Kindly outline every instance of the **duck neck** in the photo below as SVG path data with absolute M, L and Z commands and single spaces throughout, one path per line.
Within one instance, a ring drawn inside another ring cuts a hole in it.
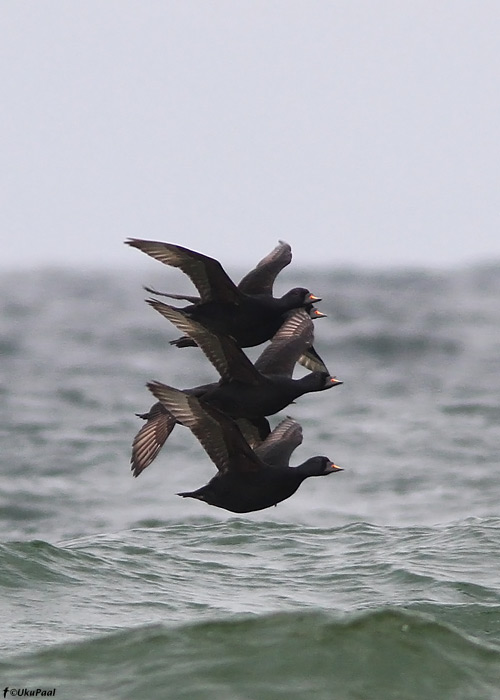
M 320 460 L 323 458 L 312 457 L 307 460 L 301 464 L 296 467 L 295 466 L 295 470 L 302 480 L 309 477 L 316 476 L 321 476 L 324 474 L 324 470 L 323 465 Z
M 318 372 L 312 372 L 299 379 L 295 380 L 296 386 L 300 388 L 301 393 L 306 393 L 315 391 L 319 391 L 326 388 L 326 380 L 328 375 Z

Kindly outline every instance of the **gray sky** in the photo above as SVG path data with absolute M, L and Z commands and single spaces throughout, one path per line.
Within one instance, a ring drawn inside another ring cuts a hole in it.
M 496 0 L 299 0 L 35 0 L 3 0 L 0 6 L 0 138 L 2 157 L 0 189 L 1 266 L 56 264 L 117 266 L 142 264 L 143 256 L 121 243 L 128 236 L 169 241 L 197 249 L 228 264 L 254 262 L 283 238 L 292 244 L 296 264 L 443 265 L 500 258 L 500 43 L 500 2 Z

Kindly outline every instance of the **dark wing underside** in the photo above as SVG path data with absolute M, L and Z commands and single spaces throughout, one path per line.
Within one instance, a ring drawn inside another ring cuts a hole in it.
M 312 345 L 298 358 L 299 365 L 300 364 L 311 371 L 320 372 L 330 374 L 330 373 L 323 360 L 316 351 Z
M 238 285 L 238 289 L 245 294 L 256 295 L 272 295 L 274 282 L 279 272 L 291 262 L 292 258 L 292 253 L 290 245 L 283 241 L 279 241 L 279 244 L 265 257 L 260 261 L 254 269 L 245 275 Z
M 301 355 L 310 347 L 314 338 L 314 325 L 308 313 L 303 309 L 297 309 L 289 314 L 287 319 L 273 337 L 270 343 L 261 354 L 255 363 L 255 367 L 263 374 L 278 374 L 291 377 L 296 363 Z
M 134 438 L 132 446 L 131 467 L 134 476 L 136 477 L 147 467 L 152 463 L 161 449 L 176 424 L 176 419 L 161 403 L 157 403 L 150 409 L 149 413 L 144 415 L 146 422 Z
M 213 333 L 202 325 L 184 315 L 182 311 L 174 308 L 155 299 L 148 299 L 147 303 L 169 320 L 183 333 L 193 339 L 216 369 L 224 381 L 239 381 L 245 384 L 258 385 L 264 381 L 261 375 L 238 345 L 230 337 Z
M 183 392 L 158 382 L 151 382 L 146 385 L 159 401 L 176 417 L 177 421 L 190 428 L 220 472 L 235 471 L 244 472 L 260 470 L 262 465 L 244 438 L 240 430 L 234 421 L 216 409 L 206 404 L 202 405 L 196 397 L 187 395 Z
M 131 238 L 126 241 L 127 244 L 138 249 L 162 263 L 181 269 L 191 280 L 198 290 L 202 302 L 215 301 L 238 303 L 240 297 L 240 293 L 221 265 L 217 260 L 178 245 L 162 242 Z
M 275 466 L 288 466 L 292 453 L 302 442 L 302 429 L 301 425 L 291 418 L 287 417 L 274 429 L 262 444 L 255 448 L 255 452 L 260 459 L 267 464 Z
M 269 422 L 266 417 L 260 417 L 259 419 L 251 418 L 253 419 L 240 418 L 235 420 L 242 434 L 249 445 L 253 449 L 262 444 L 271 432 Z

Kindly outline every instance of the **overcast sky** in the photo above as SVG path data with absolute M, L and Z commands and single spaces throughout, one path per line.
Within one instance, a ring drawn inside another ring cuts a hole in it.
M 146 258 L 121 242 L 128 236 L 169 241 L 193 248 L 231 264 L 253 263 L 283 238 L 292 244 L 296 264 L 445 265 L 500 258 L 500 1 L 494 0 L 127 0 L 2 0 L 0 7 L 0 134 L 1 150 L 0 265 L 134 265 Z

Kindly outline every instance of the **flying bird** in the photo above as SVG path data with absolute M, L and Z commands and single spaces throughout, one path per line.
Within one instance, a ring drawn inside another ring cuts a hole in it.
M 195 396 L 205 403 L 209 403 L 235 419 L 241 419 L 240 427 L 248 441 L 255 442 L 252 431 L 263 441 L 271 430 L 265 417 L 277 413 L 306 393 L 325 390 L 340 385 L 341 381 L 331 376 L 326 367 L 298 379 L 293 379 L 292 375 L 297 360 L 314 341 L 314 324 L 305 309 L 293 310 L 254 365 L 230 337 L 214 334 L 176 309 L 152 298 L 148 303 L 182 331 L 193 338 L 222 377 L 219 382 L 185 390 L 187 394 Z M 131 466 L 134 476 L 138 476 L 155 458 L 176 424 L 176 419 L 160 401 L 152 407 L 147 414 L 137 414 L 147 421 L 133 440 Z
M 199 297 L 186 298 L 192 303 L 182 309 L 183 313 L 216 333 L 231 336 L 240 347 L 251 347 L 267 341 L 277 332 L 289 311 L 296 308 L 311 308 L 314 303 L 322 300 L 303 287 L 295 287 L 281 297 L 272 297 L 272 282 L 263 287 L 267 290 L 256 294 L 243 291 L 237 287 L 224 270 L 219 261 L 195 251 L 174 244 L 133 238 L 126 240 L 127 244 L 166 264 L 180 269 L 189 276 L 199 293 Z M 194 345 L 193 339 L 183 337 L 171 343 L 180 347 Z M 243 284 L 243 288 L 255 288 L 255 277 L 252 283 L 252 276 L 249 282 Z M 174 295 L 175 298 L 187 299 L 181 295 Z
M 236 513 L 252 512 L 270 507 L 292 496 L 307 477 L 329 475 L 343 470 L 325 456 L 314 456 L 294 468 L 289 466 L 290 455 L 302 441 L 302 430 L 300 425 L 288 417 L 257 448 L 252 449 L 233 420 L 213 406 L 203 404 L 198 398 L 158 382 L 151 382 L 146 385 L 156 398 L 175 416 L 176 420 L 191 430 L 219 471 L 206 485 L 194 491 L 180 492 L 179 496 L 193 498 Z

